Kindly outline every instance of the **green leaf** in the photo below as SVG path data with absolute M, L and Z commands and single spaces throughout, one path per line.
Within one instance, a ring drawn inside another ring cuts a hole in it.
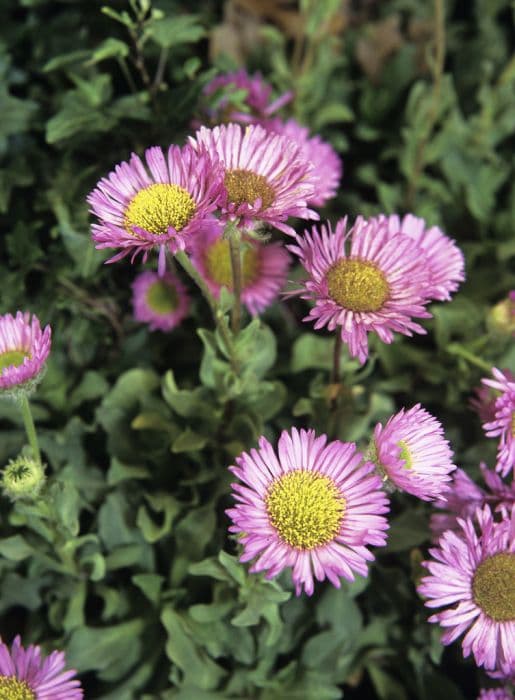
M 34 554 L 34 550 L 21 535 L 13 535 L 13 536 L 6 538 L 0 540 L 0 555 L 12 561 L 21 561 Z
M 170 48 L 182 44 L 191 43 L 195 43 L 205 36 L 205 29 L 198 22 L 198 16 L 194 15 L 176 15 L 172 17 L 168 17 L 152 23 L 148 30 L 149 35 L 153 38 L 155 42 L 164 48 Z
M 427 517 L 425 514 L 412 511 L 406 511 L 390 521 L 390 528 L 388 532 L 388 537 L 387 548 L 389 552 L 396 552 L 403 551 L 422 544 L 429 538 L 428 523 Z
M 141 635 L 145 627 L 145 623 L 143 619 L 138 618 L 133 620 L 109 627 L 82 627 L 73 631 L 67 649 L 67 662 L 81 673 L 88 671 L 104 671 L 109 669 L 113 671 L 111 679 L 121 678 L 137 661 L 141 652 Z
M 194 451 L 203 449 L 207 443 L 207 437 L 200 435 L 189 428 L 188 428 L 178 436 L 174 441 L 171 448 L 172 452 L 177 453 Z
M 180 511 L 181 507 L 179 503 L 171 496 L 167 494 L 159 492 L 155 494 L 146 494 L 145 497 L 151 508 L 156 513 L 162 513 L 162 524 L 156 524 L 148 509 L 143 505 L 139 507 L 137 515 L 136 523 L 142 533 L 145 540 L 150 543 L 154 543 L 171 533 L 171 525 L 173 520 Z
M 161 620 L 166 630 L 168 637 L 166 652 L 169 659 L 180 668 L 183 674 L 183 685 L 192 686 L 206 690 L 215 689 L 226 674 L 226 672 L 216 664 L 197 646 L 192 638 L 186 617 L 177 613 L 171 607 L 166 606 L 161 615 Z
M 136 574 L 132 576 L 131 580 L 153 604 L 158 605 L 161 595 L 161 589 L 165 579 L 163 576 L 149 573 L 149 574 L 144 573 L 142 574 Z

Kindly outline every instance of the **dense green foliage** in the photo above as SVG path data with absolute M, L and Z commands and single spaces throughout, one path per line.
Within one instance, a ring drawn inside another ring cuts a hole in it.
M 131 319 L 130 284 L 140 266 L 124 261 L 108 267 L 91 242 L 86 195 L 114 164 L 152 144 L 184 143 L 203 87 L 220 70 L 236 68 L 235 57 L 208 52 L 223 20 L 222 2 L 134 1 L 105 7 L 97 0 L 3 0 L 0 30 L 0 239 L 1 313 L 30 309 L 53 328 L 53 346 L 47 373 L 32 402 L 48 475 L 45 498 L 33 504 L 0 501 L 0 633 L 66 650 L 70 666 L 79 669 L 87 697 L 105 700 L 255 698 L 265 700 L 353 698 L 457 700 L 476 696 L 480 675 L 473 663 L 463 661 L 459 644 L 444 652 L 414 586 L 428 538 L 429 505 L 399 495 L 394 498 L 390 542 L 377 555 L 370 577 L 338 590 L 322 584 L 311 598 L 293 596 L 289 574 L 270 584 L 237 563 L 237 544 L 227 535 L 230 475 L 226 467 L 263 433 L 272 438 L 290 425 L 309 426 L 365 445 L 375 423 L 402 406 L 421 402 L 442 421 L 459 465 L 475 476 L 481 459 L 493 466 L 496 442 L 485 440 L 477 416 L 467 407 L 471 391 L 491 365 L 508 368 L 515 360 L 508 338 L 488 322 L 490 308 L 515 286 L 509 263 L 514 253 L 515 185 L 512 149 L 515 132 L 515 61 L 510 56 L 510 1 L 446 2 L 445 33 L 434 36 L 433 3 L 405 0 L 349 4 L 334 0 L 303 0 L 290 6 L 296 32 L 286 33 L 272 11 L 261 19 L 243 13 L 231 28 L 228 17 L 240 3 L 226 3 L 225 27 L 250 69 L 260 68 L 278 92 L 293 88 L 296 98 L 286 110 L 334 145 L 344 159 L 344 176 L 338 196 L 323 213 L 326 218 L 410 211 L 443 228 L 464 249 L 468 279 L 450 304 L 433 304 L 428 336 L 375 346 L 365 368 L 344 356 L 342 396 L 335 426 L 329 424 L 332 337 L 302 323 L 304 302 L 280 302 L 240 333 L 237 350 L 243 371 L 236 378 L 224 355 L 206 304 L 197 293 L 192 316 L 172 334 L 152 333 Z M 18 454 L 26 441 L 20 416 L 9 401 L 0 401 L 0 466 Z

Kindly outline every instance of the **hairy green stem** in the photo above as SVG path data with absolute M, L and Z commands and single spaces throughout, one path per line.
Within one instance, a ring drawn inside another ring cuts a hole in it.
M 406 209 L 410 211 L 413 207 L 420 177 L 424 169 L 424 153 L 437 119 L 441 93 L 442 78 L 444 69 L 446 41 L 445 32 L 445 0 L 434 0 L 434 29 L 435 47 L 433 69 L 433 85 L 432 98 L 427 117 L 424 134 L 420 139 L 416 151 L 414 169 L 406 193 Z
M 20 396 L 19 403 L 20 407 L 28 440 L 35 460 L 41 464 L 41 457 L 35 425 L 33 419 L 28 398 L 25 393 Z
M 466 360 L 470 363 L 484 370 L 490 374 L 492 370 L 492 365 L 460 345 L 455 343 L 451 343 L 447 348 L 447 351 L 451 354 L 459 356 Z
M 231 313 L 231 327 L 234 334 L 238 334 L 240 329 L 242 310 L 241 303 L 242 281 L 241 241 L 241 236 L 236 226 L 230 226 L 228 232 L 233 286 L 234 302 Z
M 194 266 L 187 255 L 184 251 L 179 251 L 174 255 L 177 261 L 199 288 L 207 302 L 211 310 L 215 323 L 227 349 L 233 371 L 238 374 L 240 369 L 233 338 L 226 319 L 217 302 L 203 277 Z

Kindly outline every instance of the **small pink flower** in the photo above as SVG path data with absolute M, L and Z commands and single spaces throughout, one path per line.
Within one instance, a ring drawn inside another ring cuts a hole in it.
M 40 646 L 31 645 L 25 649 L 21 644 L 19 635 L 14 640 L 11 650 L 0 640 L 0 696 L 7 698 L 21 698 L 28 700 L 80 700 L 83 696 L 83 691 L 78 680 L 74 678 L 76 671 L 72 670 L 64 671 L 65 663 L 65 656 L 63 652 L 54 651 L 45 660 L 41 656 Z
M 242 244 L 242 301 L 252 315 L 258 315 L 274 301 L 285 284 L 290 261 L 290 256 L 280 242 L 265 244 L 249 238 L 244 238 Z M 222 237 L 223 231 L 219 223 L 215 220 L 210 228 L 206 228 L 197 236 L 191 257 L 194 264 L 201 273 L 215 296 L 218 297 L 223 285 L 232 291 L 232 272 L 229 246 L 229 242 Z
M 322 140 L 318 134 L 310 137 L 308 128 L 301 125 L 293 119 L 285 121 L 275 117 L 275 119 L 263 121 L 262 126 L 269 131 L 281 134 L 289 138 L 298 145 L 305 159 L 313 165 L 317 180 L 315 184 L 315 192 L 308 200 L 309 204 L 320 207 L 324 205 L 336 195 L 341 180 L 343 169 L 342 160 L 330 144 Z
M 293 92 L 286 92 L 275 100 L 271 101 L 272 88 L 263 78 L 259 72 L 251 76 L 243 68 L 238 71 L 218 75 L 206 85 L 203 91 L 204 95 L 208 97 L 220 92 L 221 96 L 215 105 L 211 105 L 206 111 L 209 122 L 215 124 L 226 122 L 253 123 L 269 117 L 289 102 L 293 96 Z M 235 98 L 244 105 L 245 111 L 235 109 Z
M 374 219 L 367 221 L 358 216 L 355 226 L 347 231 L 347 219 L 339 220 L 333 233 L 330 224 L 314 228 L 303 236 L 297 235 L 295 245 L 288 246 L 289 250 L 297 255 L 309 276 L 299 291 L 289 294 L 316 302 L 303 321 L 313 321 L 315 329 L 326 327 L 331 331 L 338 330 L 344 343 L 348 345 L 350 354 L 364 364 L 368 356 L 368 333 L 376 333 L 382 342 L 392 343 L 395 331 L 410 336 L 414 333 L 426 333 L 411 317 L 431 317 L 424 307 L 427 302 L 425 272 L 420 262 L 423 253 L 410 238 L 404 235 L 390 236 L 385 223 Z
M 306 161 L 297 145 L 289 139 L 278 134 L 268 134 L 259 124 L 243 127 L 238 124 L 228 124 L 209 129 L 202 127 L 190 141 L 197 148 L 204 148 L 222 163 L 225 169 L 224 183 L 226 196 L 221 205 L 222 220 L 238 220 L 241 227 L 253 228 L 257 222 L 262 222 L 294 236 L 295 230 L 285 222 L 290 216 L 308 219 L 319 219 L 318 214 L 307 207 L 308 201 L 315 192 L 315 176 L 312 165 Z
M 414 495 L 423 500 L 431 500 L 437 498 L 449 490 L 448 482 L 452 480 L 450 474 L 456 467 L 452 462 L 453 454 L 445 437 L 441 423 L 418 404 L 406 411 L 403 409 L 389 419 L 385 426 L 378 424 L 375 429 L 371 451 L 379 471 L 396 487 Z
M 452 292 L 456 291 L 461 283 L 465 278 L 464 271 L 465 263 L 463 254 L 454 241 L 443 233 L 437 226 L 427 228 L 424 219 L 408 214 L 401 219 L 398 215 L 385 216 L 381 215 L 377 218 L 386 222 L 391 237 L 401 233 L 408 236 L 420 247 L 425 257 L 425 261 L 429 298 L 441 301 L 450 300 Z
M 513 695 L 511 691 L 507 687 L 505 688 L 485 689 L 481 689 L 480 693 L 477 700 L 513 700 Z
M 506 514 L 510 512 L 515 503 L 515 482 L 508 484 L 504 483 L 499 475 L 495 471 L 487 469 L 485 464 L 481 463 L 480 467 L 487 490 L 477 485 L 463 470 L 458 468 L 453 474 L 453 480 L 444 498 L 438 499 L 432 504 L 437 508 L 448 512 L 431 515 L 430 525 L 435 541 L 448 529 L 459 530 L 458 518 L 472 517 L 478 507 L 488 504 L 494 511 Z
M 388 500 L 380 488 L 380 478 L 371 473 L 374 468 L 372 464 L 363 460 L 354 443 L 327 442 L 327 436 L 316 437 L 314 430 L 283 431 L 278 442 L 277 453 L 265 437 L 260 438 L 259 447 L 236 458 L 237 467 L 229 467 L 241 483 L 232 484 L 236 506 L 226 511 L 233 522 L 230 531 L 237 534 L 244 551 L 240 561 L 254 560 L 250 572 L 266 571 L 266 578 L 273 578 L 290 566 L 297 595 L 303 590 L 310 596 L 314 591 L 314 578 L 321 581 L 327 577 L 334 586 L 339 587 L 341 577 L 354 581 L 354 573 L 367 576 L 367 562 L 374 559 L 366 545 L 384 546 L 386 539 Z
M 10 313 L 0 317 L 0 392 L 7 391 L 20 387 L 32 387 L 41 379 L 50 350 L 51 344 L 51 328 L 47 325 L 42 332 L 38 317 L 18 311 L 14 318 Z
M 133 295 L 133 306 L 135 319 L 149 325 L 150 330 L 169 331 L 178 326 L 187 315 L 189 310 L 190 302 L 186 289 L 178 277 L 167 272 L 162 276 L 150 271 L 146 271 L 137 276 L 132 285 Z
M 166 156 L 160 147 L 151 147 L 145 151 L 146 168 L 138 156 L 133 154 L 128 162 L 121 162 L 106 178 L 102 178 L 87 199 L 91 207 L 91 212 L 98 217 L 99 223 L 92 225 L 92 236 L 97 248 L 120 248 L 119 252 L 106 262 L 112 263 L 130 254 L 132 263 L 138 254 L 143 254 L 144 263 L 151 249 L 159 249 L 159 270 L 162 275 L 165 268 L 165 254 L 167 249 L 174 253 L 189 246 L 193 235 L 216 208 L 223 192 L 223 172 L 215 157 L 207 153 L 203 146 L 193 149 L 189 144 L 182 147 L 171 145 Z
M 512 377 L 496 368 L 492 368 L 492 373 L 495 379 L 482 379 L 483 384 L 502 393 L 496 399 L 494 405 L 495 414 L 493 420 L 482 425 L 488 437 L 500 437 L 499 441 L 496 470 L 505 476 L 513 469 L 515 461 L 515 382 Z
M 462 532 L 446 531 L 441 537 L 437 547 L 429 550 L 432 559 L 422 563 L 429 570 L 429 575 L 422 578 L 418 591 L 426 600 L 425 605 L 431 608 L 445 608 L 429 618 L 430 622 L 439 624 L 446 629 L 441 642 L 446 645 L 451 643 L 466 631 L 462 645 L 465 658 L 472 653 L 477 665 L 509 675 L 515 667 L 515 555 L 515 508 L 510 517 L 504 517 L 501 522 L 496 522 L 489 506 L 476 510 L 477 532 L 473 520 L 469 518 L 458 520 Z

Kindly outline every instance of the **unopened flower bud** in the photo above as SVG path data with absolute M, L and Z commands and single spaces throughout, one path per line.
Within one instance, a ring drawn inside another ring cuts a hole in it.
M 487 320 L 488 325 L 491 331 L 502 336 L 515 336 L 515 290 L 510 292 L 508 296 L 490 309 Z
M 16 460 L 11 460 L 3 470 L 0 483 L 4 494 L 12 500 L 23 499 L 34 499 L 38 496 L 45 481 L 45 475 L 44 466 L 39 462 L 23 456 L 19 456 Z

